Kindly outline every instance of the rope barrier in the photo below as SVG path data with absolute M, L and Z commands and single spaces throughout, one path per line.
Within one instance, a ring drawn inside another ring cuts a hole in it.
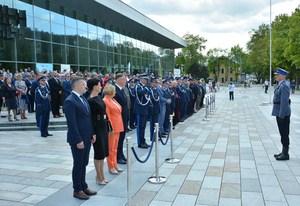
M 133 151 L 134 156 L 137 160 L 137 161 L 141 163 L 145 163 L 149 158 L 151 154 L 153 147 L 155 141 L 152 141 L 151 144 L 150 149 L 148 153 L 146 158 L 144 159 L 146 160 L 141 160 L 138 156 L 136 152 L 134 147 L 131 147 L 132 153 Z

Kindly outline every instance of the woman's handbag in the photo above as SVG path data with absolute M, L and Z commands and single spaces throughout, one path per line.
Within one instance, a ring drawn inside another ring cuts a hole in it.
M 109 133 L 113 132 L 113 129 L 111 124 L 109 120 L 107 122 L 107 128 L 108 132 L 111 132 Z
M 2 107 L 1 108 L 1 114 L 0 115 L 3 117 L 7 115 L 8 107 L 7 108 L 6 103 L 3 103 Z

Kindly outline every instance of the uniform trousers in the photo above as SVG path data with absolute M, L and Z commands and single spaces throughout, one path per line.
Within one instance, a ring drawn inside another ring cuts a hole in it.
M 159 133 L 160 135 L 163 131 L 164 133 L 164 124 L 166 113 L 166 105 L 162 105 L 164 106 L 160 106 L 160 112 L 158 117 L 159 129 Z
M 281 142 L 284 148 L 285 147 L 289 147 L 290 142 L 289 141 L 289 132 L 290 120 L 290 116 L 287 116 L 283 118 L 283 119 L 279 117 L 276 117 L 276 119 L 280 135 L 281 135 Z
M 120 133 L 114 133 L 113 135 L 109 135 L 108 138 L 109 151 L 109 155 L 110 156 L 106 157 L 107 161 L 107 164 L 109 169 L 116 168 L 117 166 L 117 153 L 119 137 Z
M 50 111 L 48 110 L 43 110 L 37 113 L 39 113 L 39 127 L 41 134 L 41 135 L 45 135 L 48 134 L 48 128 L 50 115 Z
M 88 164 L 89 160 L 89 156 L 91 144 L 91 142 L 84 142 L 84 149 L 79 149 L 78 150 L 77 145 L 71 145 L 71 149 L 73 158 L 73 165 L 72 176 L 73 186 L 74 192 L 78 192 L 84 190 L 88 188 L 88 186 L 85 180 L 86 174 L 86 167 Z
M 137 114 L 137 141 L 139 145 L 146 143 L 145 137 L 145 133 L 146 125 L 148 119 L 148 115 Z

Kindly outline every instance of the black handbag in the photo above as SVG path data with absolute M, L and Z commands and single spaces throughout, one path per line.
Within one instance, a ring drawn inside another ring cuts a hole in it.
M 109 120 L 107 122 L 107 128 L 108 132 L 113 132 L 113 129 L 111 124 Z

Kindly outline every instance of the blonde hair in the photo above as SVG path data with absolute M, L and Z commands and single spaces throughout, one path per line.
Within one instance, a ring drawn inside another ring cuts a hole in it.
M 115 91 L 115 86 L 114 86 L 111 84 L 106 84 L 106 85 L 103 90 L 104 94 L 107 95 L 113 95 Z

